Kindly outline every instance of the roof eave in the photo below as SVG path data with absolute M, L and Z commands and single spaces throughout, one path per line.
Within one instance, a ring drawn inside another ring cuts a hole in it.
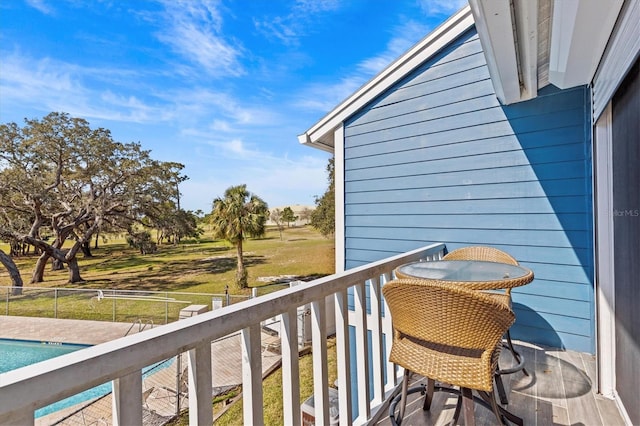
M 537 97 L 540 66 L 548 72 L 548 82 L 562 89 L 589 84 L 592 80 L 623 4 L 625 0 L 613 0 L 605 2 L 598 0 L 564 1 L 544 0 L 514 0 L 508 1 L 486 0 L 469 0 L 479 36 L 485 55 L 492 82 L 499 100 L 505 105 Z M 537 22 L 551 19 L 550 37 L 548 50 L 537 45 L 543 29 Z M 539 16 L 541 10 L 550 11 L 550 16 Z

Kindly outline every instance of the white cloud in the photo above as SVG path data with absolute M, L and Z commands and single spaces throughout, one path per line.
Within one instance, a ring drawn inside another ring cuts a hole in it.
M 331 11 L 339 9 L 341 6 L 341 2 L 338 0 L 297 0 L 294 6 L 293 10 L 295 15 L 300 16 L 306 16 L 309 14 Z
M 261 19 L 254 19 L 254 25 L 257 30 L 269 37 L 276 38 L 286 45 L 297 45 L 299 37 L 304 36 L 308 28 L 315 18 L 317 20 L 317 15 L 338 10 L 342 5 L 339 0 L 297 0 L 294 4 L 289 13 L 283 16 L 268 16 Z
M 225 39 L 222 33 L 223 20 L 218 7 L 218 2 L 213 1 L 167 0 L 163 2 L 165 8 L 163 28 L 158 34 L 158 39 L 168 45 L 177 53 L 186 59 L 194 62 L 200 66 L 199 71 L 205 70 L 209 75 L 217 77 L 243 75 L 245 72 L 239 60 L 243 48 Z
M 468 4 L 468 0 L 418 0 L 418 3 L 425 12 L 430 15 L 450 15 L 456 12 Z
M 26 3 L 30 6 L 36 9 L 42 13 L 47 15 L 51 15 L 55 12 L 54 10 L 50 5 L 46 4 L 45 0 L 26 0 Z
M 104 76 L 129 75 L 131 74 L 117 70 L 87 68 L 47 58 L 37 60 L 15 54 L 3 54 L 3 71 L 0 75 L 0 87 L 3 108 L 17 109 L 30 108 L 46 114 L 52 111 L 64 111 L 74 116 L 140 123 L 157 120 L 167 115 L 165 109 L 145 103 L 142 99 L 130 94 L 124 95 L 117 94 L 110 90 L 93 89 L 86 82 Z

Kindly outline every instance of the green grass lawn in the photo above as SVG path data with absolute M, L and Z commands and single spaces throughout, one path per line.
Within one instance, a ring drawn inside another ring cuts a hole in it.
M 250 289 L 235 292 L 232 288 L 236 267 L 236 252 L 234 247 L 224 241 L 214 240 L 206 236 L 199 241 L 184 242 L 178 245 L 160 245 L 156 254 L 140 255 L 138 251 L 127 246 L 123 239 L 112 239 L 92 251 L 94 258 L 85 258 L 79 253 L 79 262 L 82 276 L 87 282 L 72 287 L 107 288 L 145 290 L 223 293 L 227 284 L 234 294 L 250 294 Z M 244 245 L 245 262 L 248 270 L 250 287 L 258 287 L 270 284 L 257 279 L 266 276 L 291 275 L 311 278 L 334 273 L 333 240 L 324 238 L 310 227 L 286 228 L 281 241 L 277 230 L 269 229 L 263 239 L 248 239 Z M 48 267 L 45 273 L 45 282 L 29 284 L 36 259 L 35 255 L 13 258 L 21 272 L 25 287 L 67 287 L 68 271 L 52 271 Z M 0 269 L 0 285 L 10 285 L 8 274 Z M 0 246 L 7 253 L 9 248 Z

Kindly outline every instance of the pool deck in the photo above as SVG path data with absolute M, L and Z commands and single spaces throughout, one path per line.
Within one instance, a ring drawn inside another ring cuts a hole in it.
M 17 339 L 44 342 L 70 343 L 95 345 L 120 338 L 128 334 L 138 333 L 139 329 L 137 324 L 108 322 L 28 317 L 6 316 L 0 315 L 0 339 Z M 218 390 L 240 385 L 242 381 L 242 361 L 240 335 L 236 333 L 212 343 L 212 393 L 216 394 Z M 271 350 L 274 346 L 279 346 L 279 341 L 275 342 L 273 336 L 263 332 L 262 340 L 263 344 L 262 358 L 263 374 L 276 368 L 280 361 L 280 354 Z M 170 374 L 166 378 L 159 375 L 145 379 L 145 389 L 150 386 L 160 389 L 168 387 L 175 387 L 176 373 L 174 364 L 167 370 Z M 53 418 L 68 413 L 68 409 L 36 420 L 37 425 L 52 424 L 58 422 Z M 99 420 L 107 424 L 111 424 L 109 400 L 99 415 Z M 161 396 L 157 396 L 155 390 L 147 402 L 150 403 L 156 399 L 161 401 Z M 153 406 L 153 412 L 164 415 L 162 407 Z M 62 424 L 72 424 L 74 420 L 70 419 Z
M 117 339 L 124 336 L 131 327 L 130 335 L 138 331 L 137 324 L 132 328 L 132 323 L 120 323 L 63 319 L 8 316 L 0 316 L 0 338 L 30 340 L 42 342 L 70 343 L 94 345 Z

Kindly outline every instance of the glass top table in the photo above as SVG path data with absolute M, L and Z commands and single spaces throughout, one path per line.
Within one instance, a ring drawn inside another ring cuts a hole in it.
M 448 282 L 479 290 L 503 289 L 517 287 L 530 283 L 534 277 L 533 272 L 526 267 L 495 262 L 467 260 L 440 260 L 438 261 L 424 261 L 414 262 L 399 266 L 395 271 L 397 278 L 412 279 L 424 279 L 443 282 Z

